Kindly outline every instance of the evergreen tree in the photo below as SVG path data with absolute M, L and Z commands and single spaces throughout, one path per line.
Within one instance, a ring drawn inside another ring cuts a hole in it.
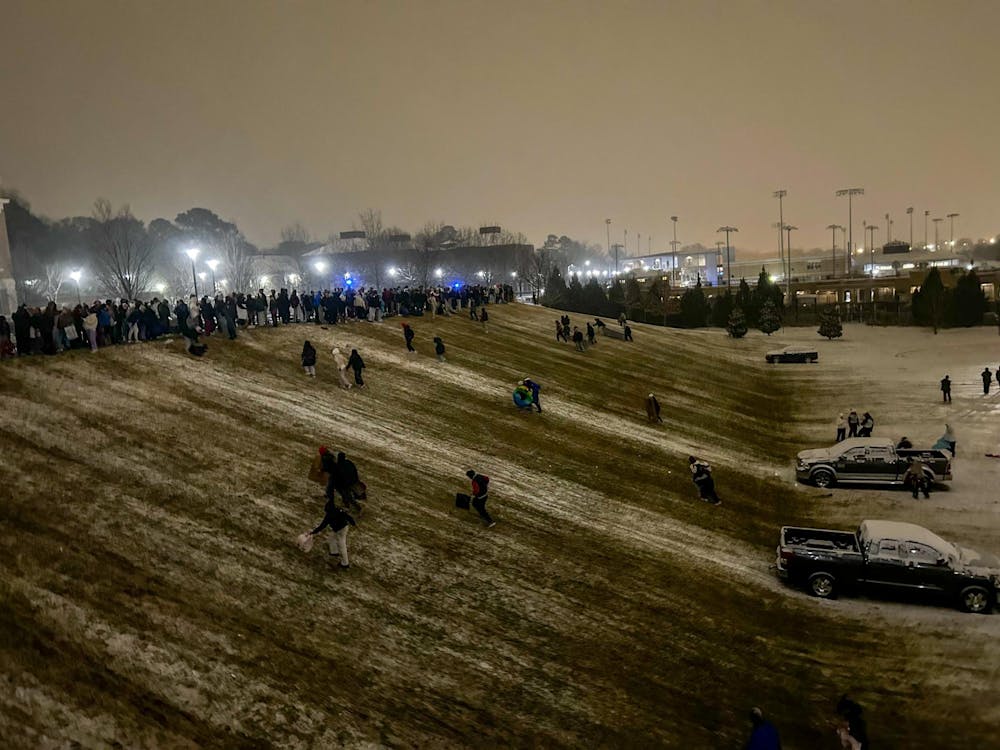
M 702 327 L 706 325 L 709 310 L 707 301 L 704 294 L 699 277 L 695 287 L 686 290 L 681 299 L 681 319 L 685 327 Z
M 716 295 L 712 308 L 711 319 L 711 325 L 721 328 L 728 327 L 730 315 L 734 308 L 734 302 L 733 295 L 727 290 L 724 294 Z
M 842 325 L 839 313 L 836 307 L 827 304 L 821 312 L 818 333 L 830 340 L 841 337 L 843 333 Z
M 748 330 L 746 318 L 741 307 L 735 305 L 729 315 L 727 325 L 728 334 L 733 338 L 742 338 L 747 334 Z
M 553 267 L 546 283 L 545 291 L 541 299 L 542 304 L 549 307 L 562 308 L 565 306 L 567 299 L 567 289 L 564 278 L 556 267 Z
M 774 302 L 772 298 L 766 298 L 760 311 L 759 322 L 759 329 L 769 336 L 781 327 L 781 323 Z
M 773 299 L 775 286 L 772 282 L 763 265 L 759 274 L 756 287 L 753 289 L 749 306 L 744 308 L 744 311 L 752 325 L 759 328 L 760 317 L 764 304 L 768 300 Z
M 641 299 L 641 291 L 640 286 L 637 280 L 634 276 L 629 276 L 625 282 L 624 293 L 626 314 L 631 320 L 635 308 L 639 307 Z
M 933 327 L 935 335 L 942 323 L 946 304 L 946 293 L 938 268 L 934 267 L 928 273 L 923 284 L 913 296 L 912 303 L 912 312 L 915 324 Z
M 579 312 L 583 311 L 583 305 L 584 299 L 583 288 L 579 280 L 578 275 L 574 274 L 571 279 L 567 290 L 566 303 L 566 308 L 570 310 Z
M 988 303 L 980 285 L 980 281 L 975 270 L 971 270 L 959 279 L 952 295 L 952 312 L 951 319 L 953 324 L 958 326 L 969 327 L 982 324 Z
M 609 314 L 608 307 L 608 301 L 603 287 L 595 278 L 591 278 L 583 288 L 583 296 L 581 310 L 586 313 L 591 315 L 598 316 Z
M 741 279 L 735 298 L 734 305 L 739 307 L 745 312 L 752 304 L 752 292 L 748 284 L 745 279 Z

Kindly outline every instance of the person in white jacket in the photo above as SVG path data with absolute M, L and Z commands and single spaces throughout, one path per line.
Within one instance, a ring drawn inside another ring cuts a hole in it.
M 347 367 L 347 363 L 344 357 L 338 347 L 333 347 L 332 352 L 336 370 L 339 378 L 341 387 L 348 390 L 352 385 L 348 379 L 346 372 Z

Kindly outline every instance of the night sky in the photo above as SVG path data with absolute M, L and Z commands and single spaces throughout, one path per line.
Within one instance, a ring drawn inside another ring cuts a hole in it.
M 883 242 L 886 212 L 893 214 L 896 237 L 909 239 L 905 207 L 915 206 L 915 240 L 922 242 L 924 209 L 939 217 L 957 211 L 956 236 L 978 238 L 1000 232 L 1000 55 L 997 48 L 1000 2 L 349 2 L 143 2 L 0 0 L 0 173 L 5 187 L 19 189 L 40 213 L 55 217 L 87 213 L 100 195 L 148 220 L 203 205 L 234 221 L 259 245 L 274 244 L 283 226 L 300 220 L 316 238 L 350 228 L 365 207 L 381 208 L 385 222 L 416 231 L 428 219 L 460 225 L 498 223 L 540 244 L 549 232 L 605 244 L 605 217 L 613 219 L 613 243 L 627 227 L 631 254 L 641 233 L 643 251 L 667 247 L 671 214 L 679 215 L 678 239 L 713 246 L 723 223 L 740 227 L 735 244 L 746 252 L 776 254 L 777 188 L 786 188 L 785 219 L 798 227 L 793 247 L 829 247 L 829 223 L 847 223 L 847 203 L 833 191 L 860 185 L 867 193 L 855 203 L 854 244 L 861 244 L 861 220 L 878 221 Z

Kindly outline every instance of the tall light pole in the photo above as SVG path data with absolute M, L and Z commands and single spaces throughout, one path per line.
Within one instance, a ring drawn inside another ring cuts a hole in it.
M 74 270 L 69 274 L 70 276 L 76 284 L 78 293 L 78 304 L 82 306 L 82 299 L 80 289 L 80 279 L 82 274 L 80 270 Z
M 870 233 L 869 249 L 870 255 L 870 276 L 874 278 L 874 260 L 875 234 L 879 229 L 876 224 L 870 224 L 866 226 L 866 230 Z
M 886 213 L 885 216 L 887 233 L 886 236 L 886 242 L 891 241 L 891 228 L 892 222 L 889 213 Z
M 671 287 L 673 288 L 676 284 L 676 266 L 677 268 L 676 253 L 678 244 L 677 237 L 677 226 L 678 216 L 670 216 L 673 226 L 673 239 L 670 244 L 672 249 L 671 260 Z
M 840 225 L 832 224 L 826 227 L 831 230 L 832 238 L 832 259 L 833 277 L 836 278 L 836 230 L 839 229 L 843 230 L 845 228 Z
M 958 213 L 951 213 L 946 216 L 950 221 L 950 243 L 952 250 L 952 255 L 955 252 L 954 247 L 954 219 L 960 216 Z
M 914 208 L 911 206 L 906 209 L 906 213 L 908 214 L 909 218 L 909 239 L 910 249 L 912 252 L 913 242 L 913 218 Z
M 924 215 L 924 245 L 923 249 L 926 250 L 928 249 L 928 219 L 930 214 L 930 210 L 925 210 Z
M 210 268 L 213 288 L 213 298 L 217 293 L 215 272 L 220 262 L 216 259 L 211 259 L 206 262 L 206 265 Z
M 785 294 L 786 300 L 789 298 L 790 292 L 791 260 L 791 232 L 798 230 L 798 227 L 789 225 L 785 225 L 784 229 L 787 231 L 786 255 L 788 262 L 787 273 L 785 278 L 786 284 Z
M 609 259 L 611 254 L 610 231 L 612 220 L 609 218 L 605 219 L 607 234 L 607 243 L 608 253 Z M 617 259 L 617 254 L 616 252 L 615 261 L 615 269 L 616 275 L 618 270 Z
M 731 289 L 731 261 L 730 238 L 730 233 L 734 233 L 739 231 L 738 228 L 727 225 L 719 228 L 716 232 L 724 232 L 726 236 L 726 247 L 727 269 L 726 273 L 727 281 L 727 290 Z
M 199 248 L 188 248 L 185 252 L 190 259 L 192 267 L 192 276 L 194 287 L 195 296 L 197 300 L 199 297 L 197 282 L 197 276 L 195 268 L 195 260 L 199 253 Z
M 864 188 L 849 188 L 836 191 L 836 196 L 848 196 L 849 202 L 849 218 L 848 231 L 847 254 L 847 273 L 850 274 L 852 270 L 853 258 L 853 238 L 852 233 L 853 229 L 852 216 L 852 200 L 854 195 L 864 195 Z
M 932 218 L 935 228 L 935 235 L 934 252 L 938 251 L 939 243 L 939 223 L 944 220 L 941 218 Z
M 773 197 L 778 198 L 779 202 L 779 222 L 778 226 L 779 244 L 779 260 L 782 266 L 783 276 L 785 273 L 785 260 L 783 230 L 784 226 L 783 215 L 783 199 L 787 194 L 787 190 L 781 189 L 773 192 Z

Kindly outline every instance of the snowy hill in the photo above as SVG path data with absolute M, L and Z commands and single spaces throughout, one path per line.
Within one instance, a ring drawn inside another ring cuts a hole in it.
M 488 334 L 467 317 L 411 319 L 418 355 L 406 355 L 398 320 L 320 328 L 309 324 L 246 332 L 235 342 L 211 339 L 205 359 L 190 358 L 177 340 L 3 363 L 0 419 L 4 498 L 0 506 L 0 735 L 8 746 L 26 748 L 77 740 L 85 747 L 131 747 L 610 746 L 735 747 L 746 737 L 748 708 L 758 704 L 778 725 L 789 747 L 829 744 L 833 705 L 844 691 L 865 705 L 879 746 L 983 747 L 995 740 L 998 618 L 968 616 L 949 609 L 863 600 L 817 601 L 778 583 L 769 569 L 781 523 L 818 523 L 849 528 L 865 516 L 912 520 L 961 542 L 997 547 L 997 505 L 976 504 L 980 487 L 957 475 L 954 489 L 915 509 L 905 493 L 838 489 L 835 495 L 793 483 L 790 464 L 797 449 L 828 444 L 839 405 L 881 409 L 879 428 L 903 428 L 921 402 L 935 410 L 936 373 L 905 371 L 906 382 L 930 391 L 898 393 L 898 353 L 929 350 L 922 332 L 849 329 L 843 341 L 824 342 L 811 329 L 733 341 L 719 331 L 677 331 L 634 325 L 634 344 L 603 339 L 584 354 L 554 340 L 555 311 L 521 305 L 492 306 Z M 293 541 L 322 518 L 322 488 L 305 477 L 319 444 L 345 451 L 358 465 L 371 497 L 350 538 L 352 567 L 340 572 L 320 544 L 306 556 Z M 492 530 L 452 503 L 470 467 L 491 476 Z M 357 348 L 367 363 L 364 389 L 338 389 L 329 352 Z M 699 502 L 686 462 L 691 452 L 712 462 L 722 507 Z M 820 347 L 818 365 L 765 365 L 763 351 L 803 340 Z M 511 402 L 512 387 L 525 376 L 541 382 L 543 414 L 519 412 Z M 982 406 L 955 386 L 967 442 L 989 429 Z M 971 361 L 997 340 L 990 330 L 940 335 Z M 297 364 L 307 337 L 321 353 L 314 381 Z M 642 400 L 653 390 L 663 406 L 664 425 L 648 425 Z M 844 352 L 885 359 L 877 378 Z M 431 339 L 439 334 L 448 346 L 447 363 L 435 361 Z M 945 417 L 921 413 L 928 439 Z M 997 471 L 981 457 L 962 476 Z M 964 520 L 948 516 L 952 502 L 969 510 Z

